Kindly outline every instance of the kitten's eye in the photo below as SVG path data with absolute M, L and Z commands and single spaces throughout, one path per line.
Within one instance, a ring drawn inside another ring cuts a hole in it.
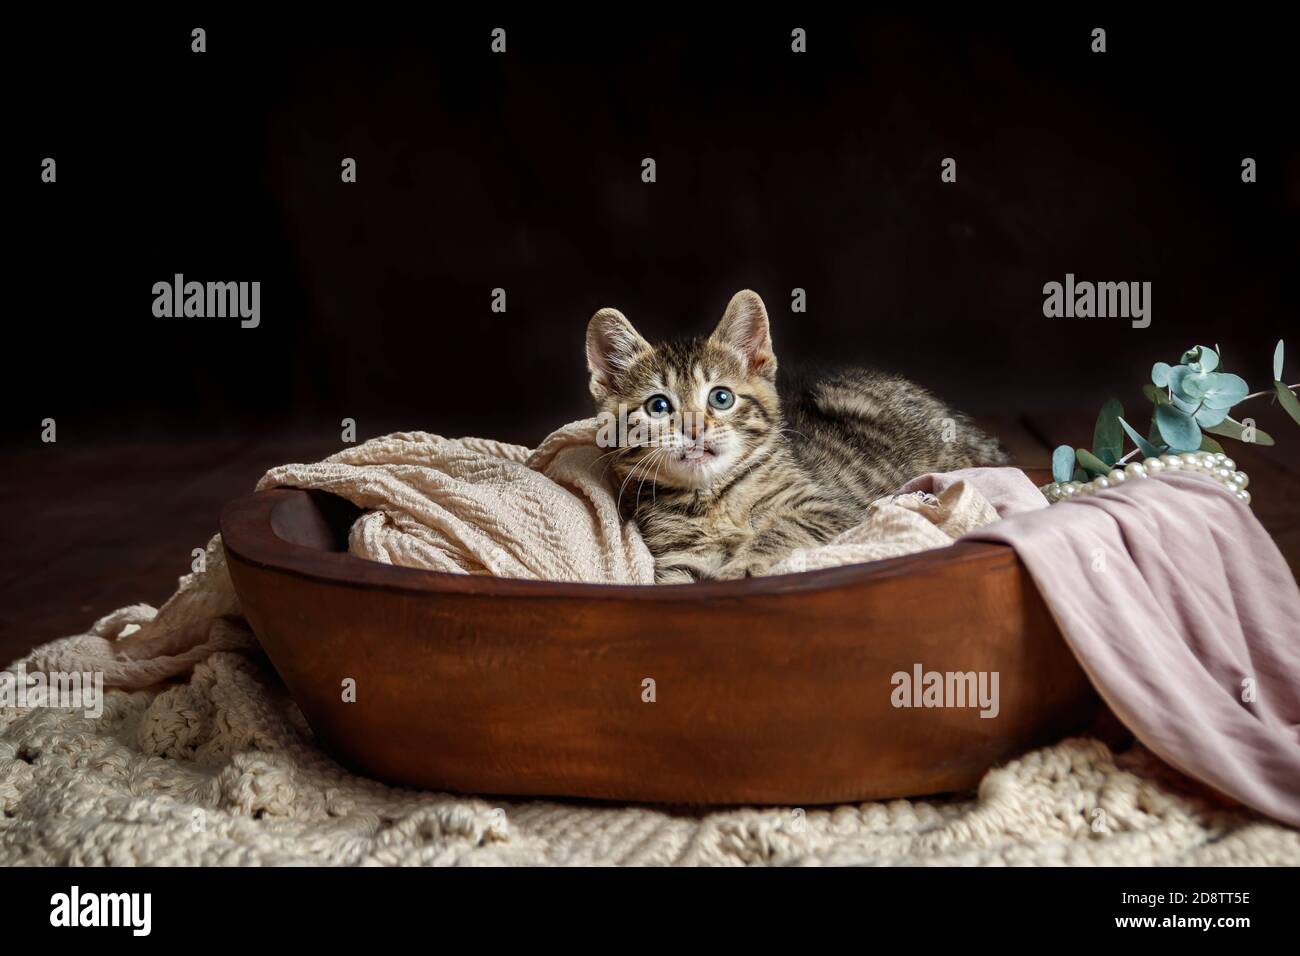
M 717 387 L 712 389 L 709 395 L 709 404 L 716 409 L 724 410 L 733 406 L 735 402 L 735 396 L 732 391 L 724 387 Z
M 644 407 L 647 413 L 652 417 L 658 418 L 668 415 L 672 410 L 672 406 L 669 400 L 663 395 L 657 394 L 646 400 Z

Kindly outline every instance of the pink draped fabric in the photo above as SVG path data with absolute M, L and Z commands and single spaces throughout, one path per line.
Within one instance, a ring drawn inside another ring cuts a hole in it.
M 990 499 L 1004 519 L 971 533 L 966 538 L 1010 544 L 1025 564 L 1073 652 L 1105 702 L 1143 744 L 1177 769 L 1271 817 L 1300 827 L 1300 590 L 1279 550 L 1249 509 L 1209 477 L 1181 472 L 1130 481 L 1096 494 L 1049 507 L 1025 475 L 1014 469 L 971 469 L 915 479 L 902 490 L 940 490 L 957 480 L 967 480 Z

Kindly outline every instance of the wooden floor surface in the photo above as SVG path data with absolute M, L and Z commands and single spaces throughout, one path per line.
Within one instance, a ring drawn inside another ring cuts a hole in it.
M 5 507 L 0 529 L 0 663 L 8 663 L 41 642 L 85 631 L 94 620 L 120 606 L 143 602 L 157 606 L 173 592 L 178 577 L 189 571 L 192 548 L 203 547 L 216 529 L 220 508 L 227 500 L 249 492 L 268 467 L 290 461 L 313 461 L 339 449 L 337 432 L 326 434 L 154 443 L 80 445 L 67 441 L 6 451 L 0 491 Z M 1300 573 L 1300 432 L 1276 410 L 1260 411 L 1260 424 L 1278 438 L 1277 448 L 1248 448 L 1233 442 L 1228 450 L 1251 476 L 1255 512 L 1277 541 L 1294 573 Z M 1074 415 L 1035 415 L 981 420 L 982 425 L 999 436 L 1019 465 L 1047 465 L 1052 444 L 1071 437 L 1081 445 L 1091 436 L 1093 412 Z

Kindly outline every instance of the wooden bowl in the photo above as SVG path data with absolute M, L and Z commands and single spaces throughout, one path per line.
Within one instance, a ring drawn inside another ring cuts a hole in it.
M 613 586 L 470 577 L 383 565 L 346 554 L 346 533 L 357 510 L 337 497 L 277 488 L 230 502 L 220 520 L 231 575 L 250 625 L 325 748 L 357 772 L 400 785 L 483 794 L 567 796 L 670 803 L 808 805 L 928 794 L 972 788 L 990 766 L 1089 725 L 1098 702 L 1015 552 L 1004 545 L 962 542 L 945 549 L 866 564 L 777 577 L 672 586 Z M 913 670 L 999 673 L 998 716 L 982 718 L 977 707 L 894 707 L 892 674 Z M 355 681 L 355 702 L 344 701 L 346 680 Z

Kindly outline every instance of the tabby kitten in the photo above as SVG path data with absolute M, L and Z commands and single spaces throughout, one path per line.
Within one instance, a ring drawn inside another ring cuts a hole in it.
M 765 307 L 758 294 L 747 290 L 735 294 L 711 337 L 650 345 L 617 309 L 601 309 L 589 322 L 586 347 L 592 396 L 605 423 L 625 416 L 626 426 L 610 456 L 623 516 L 634 517 L 656 562 L 656 581 L 670 583 L 760 575 L 795 549 L 822 543 L 863 520 L 868 504 L 919 474 L 1006 460 L 998 444 L 926 390 L 896 375 L 851 369 L 812 377 L 778 376 Z

